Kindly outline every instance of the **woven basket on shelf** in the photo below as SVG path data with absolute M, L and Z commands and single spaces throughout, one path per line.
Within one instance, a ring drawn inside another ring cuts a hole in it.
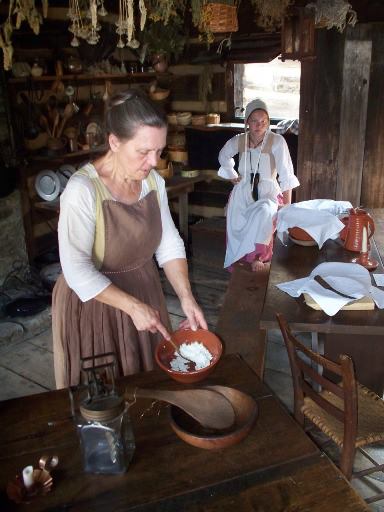
M 236 6 L 219 3 L 208 3 L 202 8 L 205 10 L 204 17 L 206 21 L 205 25 L 212 33 L 235 32 L 238 30 L 238 25 L 237 10 Z

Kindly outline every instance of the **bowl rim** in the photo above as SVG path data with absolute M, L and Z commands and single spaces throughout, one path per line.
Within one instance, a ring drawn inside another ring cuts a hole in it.
M 218 434 L 210 436 L 206 436 L 192 433 L 186 430 L 177 423 L 174 419 L 172 413 L 176 409 L 182 410 L 174 405 L 170 404 L 167 412 L 170 423 L 173 429 L 174 427 L 184 434 L 185 434 L 197 440 L 202 440 L 208 442 L 228 438 L 234 435 L 238 435 L 248 430 L 253 426 L 257 419 L 259 414 L 259 407 L 256 400 L 249 394 L 239 390 L 232 388 L 240 393 L 248 397 L 252 401 L 254 406 L 249 418 L 247 420 L 241 427 L 236 430 L 231 430 L 226 432 L 222 434 Z M 206 388 L 210 389 L 208 385 Z

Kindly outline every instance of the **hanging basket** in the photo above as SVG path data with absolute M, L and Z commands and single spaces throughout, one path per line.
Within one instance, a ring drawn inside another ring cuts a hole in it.
M 203 8 L 203 15 L 205 22 L 205 28 L 213 33 L 236 32 L 238 29 L 237 9 L 235 5 L 229 5 L 221 3 L 207 3 Z

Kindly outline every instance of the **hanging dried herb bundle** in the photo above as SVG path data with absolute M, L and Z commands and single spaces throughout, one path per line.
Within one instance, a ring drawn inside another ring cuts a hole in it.
M 167 25 L 170 18 L 175 17 L 180 17 L 180 19 L 183 19 L 186 7 L 186 0 L 148 0 L 146 3 L 149 18 L 154 21 L 160 21 Z
M 343 32 L 347 24 L 354 26 L 357 21 L 357 14 L 352 8 L 351 4 L 343 0 L 319 0 L 306 5 L 306 9 L 313 9 L 315 13 L 315 22 L 318 27 L 324 27 L 328 29 L 335 27 L 340 33 Z
M 3 50 L 4 64 L 4 70 L 10 70 L 12 66 L 13 49 L 12 42 L 12 34 L 15 29 L 19 29 L 23 21 L 27 21 L 35 35 L 39 34 L 42 21 L 42 16 L 36 7 L 35 0 L 9 0 L 8 16 L 6 20 L 0 27 L 0 46 Z M 47 18 L 48 6 L 48 0 L 42 0 L 42 8 L 43 16 Z
M 283 19 L 286 13 L 288 8 L 293 2 L 293 0 L 251 0 L 256 12 L 256 20 L 257 25 L 263 28 L 268 31 L 273 31 L 277 30 L 281 27 Z

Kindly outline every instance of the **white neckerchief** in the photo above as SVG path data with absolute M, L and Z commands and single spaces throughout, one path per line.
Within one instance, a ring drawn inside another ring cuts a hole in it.
M 248 145 L 247 140 L 248 132 L 245 128 L 245 160 L 244 175 L 244 179 L 247 180 L 247 159 Z M 270 129 L 269 127 L 264 134 L 260 149 L 256 166 L 257 171 L 258 169 L 261 156 L 264 145 L 267 138 L 267 134 L 269 133 Z M 251 186 L 251 191 L 253 190 L 255 177 L 256 177 L 256 172 L 254 172 L 254 173 Z

